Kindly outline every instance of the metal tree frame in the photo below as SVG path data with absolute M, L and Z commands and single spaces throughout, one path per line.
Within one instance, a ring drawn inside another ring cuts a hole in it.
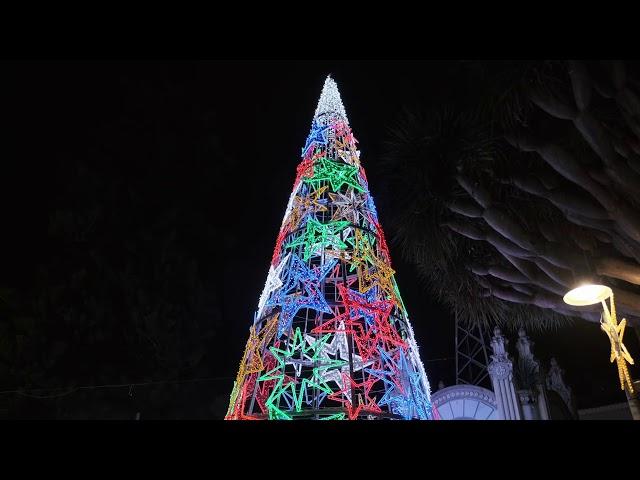
M 411 326 L 395 280 L 388 249 L 357 149 L 335 82 L 328 76 L 319 101 L 278 237 L 268 275 L 234 385 L 226 420 L 291 419 L 339 420 L 344 419 L 432 419 L 429 383 L 418 352 Z

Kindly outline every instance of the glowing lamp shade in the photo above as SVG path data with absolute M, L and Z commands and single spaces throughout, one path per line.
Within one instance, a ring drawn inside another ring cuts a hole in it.
M 599 303 L 612 296 L 612 292 L 611 288 L 603 285 L 591 284 L 587 284 L 573 289 L 566 294 L 563 298 L 564 302 L 570 305 L 577 306 L 585 306 Z

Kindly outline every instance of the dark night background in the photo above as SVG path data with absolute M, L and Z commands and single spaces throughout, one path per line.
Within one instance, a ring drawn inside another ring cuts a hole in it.
M 0 368 L 1 391 L 25 390 L 0 394 L 1 408 L 14 418 L 133 418 L 138 411 L 142 418 L 222 418 L 293 182 L 300 154 L 326 73 L 332 73 L 339 86 L 382 223 L 390 239 L 388 192 L 379 161 L 390 124 L 404 105 L 434 105 L 460 93 L 452 84 L 456 61 L 386 62 L 203 61 L 199 62 L 4 62 L 2 80 L 2 131 L 10 149 L 4 160 L 1 292 L 3 321 L 0 342 L 5 360 Z M 596 324 L 576 320 L 573 325 L 553 332 L 530 334 L 536 343 L 534 351 L 544 364 L 556 355 L 581 409 L 624 401 L 614 364 L 608 364 L 609 341 Z M 453 318 L 423 290 L 414 268 L 390 245 L 399 287 L 410 315 L 432 387 L 442 380 L 450 386 L 455 378 Z M 628 350 L 637 357 L 637 337 L 627 334 Z M 515 332 L 508 332 L 512 355 L 515 351 Z M 125 385 L 120 387 L 73 389 L 94 385 Z M 128 384 L 169 381 L 133 387 Z

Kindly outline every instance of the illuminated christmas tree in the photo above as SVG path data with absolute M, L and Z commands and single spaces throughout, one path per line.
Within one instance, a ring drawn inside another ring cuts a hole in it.
M 276 243 L 270 267 L 232 392 L 226 419 L 310 419 L 327 420 L 350 419 L 432 419 L 429 384 L 419 354 L 407 313 L 397 287 L 384 234 L 380 225 L 353 135 L 335 82 L 327 76 L 302 155 L 293 188 Z

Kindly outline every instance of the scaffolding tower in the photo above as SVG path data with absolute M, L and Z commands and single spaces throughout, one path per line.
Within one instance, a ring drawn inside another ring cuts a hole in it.
M 464 384 L 480 386 L 491 388 L 490 381 L 488 374 L 488 359 L 487 350 L 482 327 L 461 322 L 456 312 L 455 320 L 456 326 L 455 336 L 456 354 L 456 384 Z

